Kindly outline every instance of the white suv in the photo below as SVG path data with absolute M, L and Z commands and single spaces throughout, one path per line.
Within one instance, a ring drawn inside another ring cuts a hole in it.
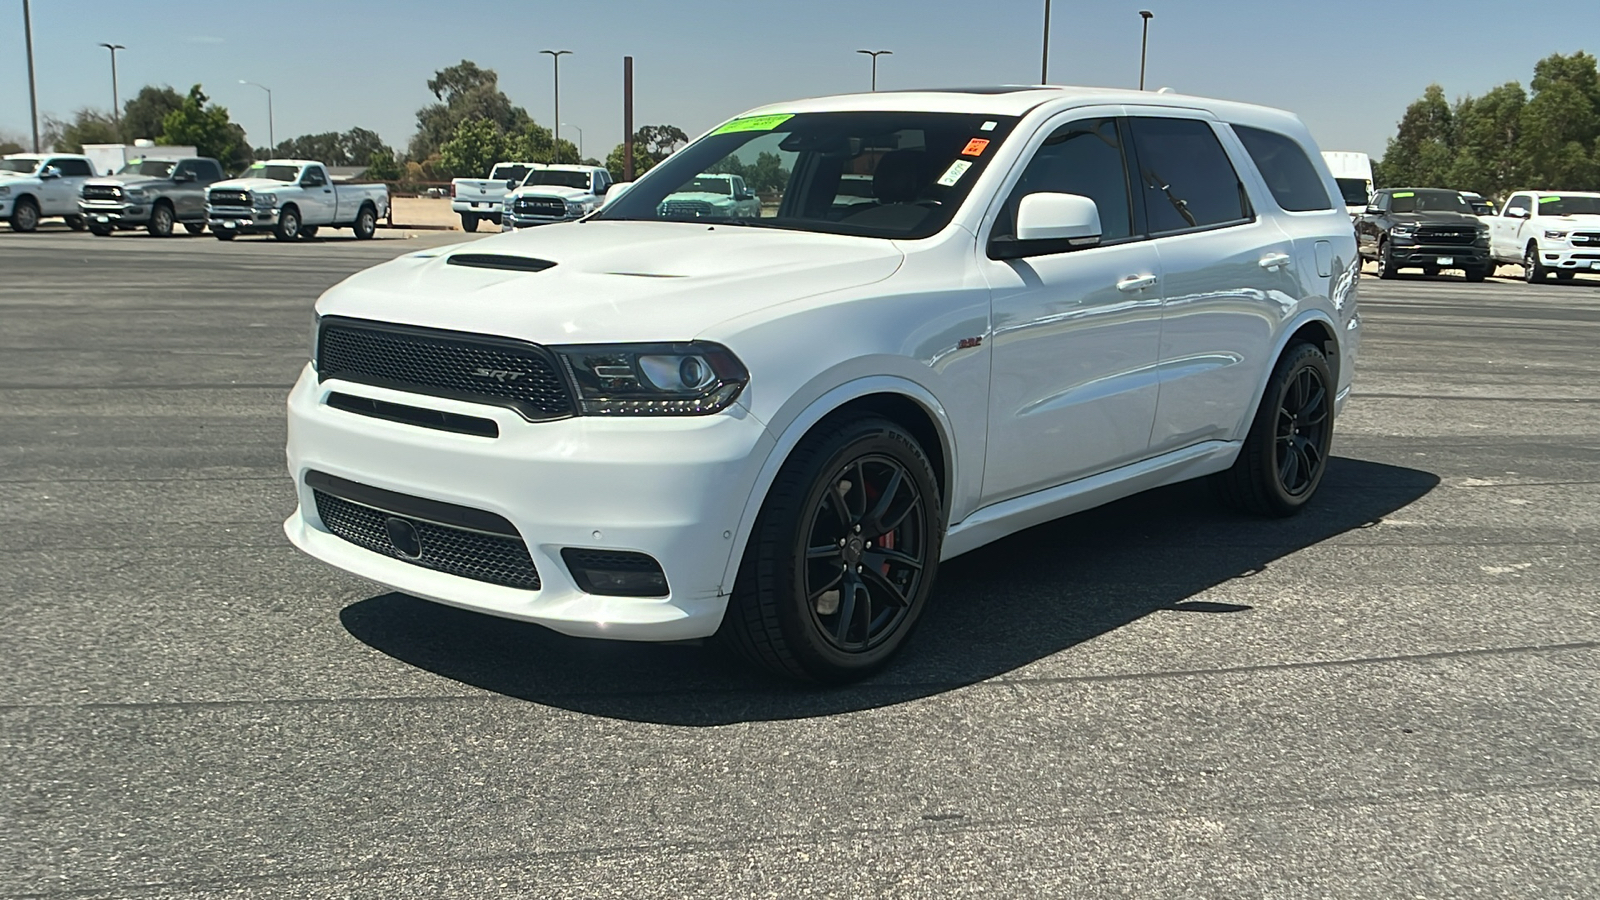
M 1285 112 L 1169 94 L 1062 88 L 1008 88 L 819 98 L 755 110 L 701 136 L 581 222 L 414 253 L 352 277 L 321 296 L 313 357 L 289 397 L 288 460 L 300 506 L 284 525 L 293 544 L 328 563 L 413 595 L 584 636 L 656 641 L 719 637 L 758 663 L 801 680 L 844 681 L 878 668 L 904 641 L 929 603 L 939 562 L 1030 526 L 1160 485 L 1210 475 L 1236 505 L 1268 515 L 1292 515 L 1311 499 L 1325 471 L 1335 416 L 1350 391 L 1358 342 L 1356 243 L 1334 182 L 1302 123 Z M 677 215 L 664 200 L 705 172 L 766 166 L 768 181 L 787 185 L 770 216 Z M 871 175 L 873 200 L 862 203 L 852 176 Z

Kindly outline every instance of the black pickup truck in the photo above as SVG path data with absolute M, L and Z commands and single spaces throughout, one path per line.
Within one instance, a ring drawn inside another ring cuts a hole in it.
M 1388 188 L 1377 191 L 1364 212 L 1355 222 L 1359 252 L 1362 258 L 1377 261 L 1379 278 L 1395 278 L 1401 268 L 1419 268 L 1428 276 L 1437 275 L 1442 269 L 1460 269 L 1469 281 L 1482 282 L 1492 270 L 1493 265 L 1489 255 L 1489 230 L 1459 191 L 1423 188 Z

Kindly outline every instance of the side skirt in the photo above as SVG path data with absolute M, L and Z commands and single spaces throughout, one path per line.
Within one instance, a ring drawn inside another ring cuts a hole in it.
M 1209 441 L 1092 476 L 981 508 L 949 528 L 943 544 L 941 559 L 949 559 L 1033 526 L 1102 505 L 1140 492 L 1221 471 L 1232 465 L 1242 446 L 1242 442 Z

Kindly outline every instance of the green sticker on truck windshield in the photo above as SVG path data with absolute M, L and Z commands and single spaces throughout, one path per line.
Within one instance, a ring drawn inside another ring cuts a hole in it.
M 776 114 L 770 115 L 747 117 L 733 120 L 724 124 L 712 132 L 713 135 L 738 132 L 753 132 L 770 131 L 792 118 L 794 114 Z
M 1394 198 L 1410 198 L 1415 196 L 1415 192 L 1397 192 L 1391 195 Z
M 1562 199 L 1560 196 L 1546 196 L 1539 199 L 1539 203 L 1543 204 L 1547 203 L 1558 202 Z

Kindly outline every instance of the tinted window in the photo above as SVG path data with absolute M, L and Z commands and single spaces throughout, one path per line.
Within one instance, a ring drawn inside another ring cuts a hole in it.
M 326 182 L 320 170 L 316 168 L 308 168 L 303 175 L 301 183 L 306 186 L 323 186 Z
M 1458 192 L 1442 190 L 1419 189 L 1415 190 L 1393 192 L 1391 210 L 1398 213 L 1438 212 L 1442 211 L 1471 214 L 1472 208 Z
M 1140 178 L 1152 233 L 1160 233 L 1239 222 L 1251 217 L 1244 191 L 1235 170 L 1209 124 L 1200 120 L 1136 117 L 1130 120 L 1140 167 Z
M 222 179 L 222 175 L 220 167 L 218 163 L 212 160 L 199 160 L 196 164 L 199 181 L 206 183 L 217 181 Z
M 1521 195 L 1514 198 L 1508 202 L 1505 212 L 1509 213 L 1512 210 L 1521 210 L 1527 212 L 1531 212 L 1531 202 L 1529 197 L 1525 195 Z
M 1288 136 L 1268 131 L 1235 125 L 1234 130 L 1255 163 L 1280 207 L 1289 211 L 1310 211 L 1331 209 L 1327 191 L 1313 164 L 1299 144 Z
M 59 168 L 63 176 L 73 177 L 80 176 L 90 176 L 94 173 L 86 160 L 69 158 L 53 159 L 52 164 Z
M 1133 234 L 1130 197 L 1124 151 L 1115 120 L 1107 118 L 1071 123 L 1059 129 L 1046 140 L 1029 163 L 996 223 L 994 234 L 1003 237 L 1014 233 L 1015 212 L 1022 198 L 1028 194 L 1044 192 L 1075 194 L 1088 197 L 1096 202 L 1101 220 L 1103 240 L 1110 241 L 1129 237 Z

